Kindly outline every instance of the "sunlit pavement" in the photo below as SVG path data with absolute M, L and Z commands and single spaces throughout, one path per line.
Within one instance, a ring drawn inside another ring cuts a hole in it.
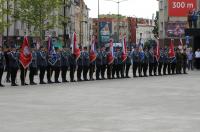
M 42 85 L 22 87 L 11 87 L 8 85 L 4 88 L 0 88 L 0 132 L 200 132 L 200 71 L 193 71 L 186 75 L 180 75 L 162 76 L 143 78 L 136 78 L 115 80 L 93 81 L 74 83 L 67 83 L 46 85 Z

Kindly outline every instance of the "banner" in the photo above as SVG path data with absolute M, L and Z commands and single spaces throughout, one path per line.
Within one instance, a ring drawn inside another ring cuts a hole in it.
M 100 22 L 99 25 L 100 38 L 100 42 L 103 43 L 109 43 L 110 38 L 112 33 L 112 22 Z
M 123 62 L 126 61 L 127 57 L 127 47 L 126 40 L 126 36 L 124 36 L 122 43 L 122 49 L 123 47 L 122 52 L 122 60 Z
M 177 21 L 175 22 L 170 22 L 166 23 L 165 30 L 166 28 L 166 36 L 169 37 L 183 37 L 185 34 L 185 30 L 187 27 L 187 22 L 183 22 Z
M 77 60 L 79 58 L 81 53 L 79 47 L 78 49 L 77 40 L 76 31 L 75 33 L 74 31 L 73 36 L 72 43 L 73 41 L 72 46 L 72 52 L 76 57 Z
M 30 46 L 28 41 L 28 37 L 26 36 L 25 35 L 23 43 L 20 50 L 20 55 L 19 60 L 22 65 L 24 68 L 25 69 L 28 67 L 32 60 L 32 54 L 30 50 Z
M 108 63 L 109 65 L 113 63 L 114 59 L 114 50 L 113 43 L 113 39 L 110 39 L 110 44 L 109 48 L 110 46 L 110 51 L 107 57 Z
M 168 0 L 168 13 L 169 17 L 187 17 L 190 10 L 191 12 L 192 10 L 197 8 L 197 0 Z
M 90 63 L 94 62 L 96 59 L 96 54 L 95 51 L 96 53 L 95 44 L 96 40 L 95 36 L 93 36 L 91 44 L 90 57 Z
M 169 48 L 169 58 L 174 58 L 175 57 L 174 44 L 174 40 L 172 38 L 171 41 Z

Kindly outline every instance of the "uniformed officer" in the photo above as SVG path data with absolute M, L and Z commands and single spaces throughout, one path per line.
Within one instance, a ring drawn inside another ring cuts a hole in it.
M 181 74 L 181 71 L 182 67 L 181 69 L 182 63 L 182 55 L 179 48 L 178 50 L 177 48 L 176 53 L 176 62 L 177 60 L 176 67 L 176 74 Z
M 164 65 L 164 49 L 161 48 L 160 50 L 160 57 L 158 62 L 158 74 L 160 76 L 162 75 L 161 71 L 162 73 L 163 65 Z M 164 73 L 163 74 L 164 74 Z
M 89 77 L 90 77 L 90 81 L 93 81 L 94 80 L 93 75 L 95 71 L 95 66 L 96 66 L 96 57 L 95 60 L 92 61 L 92 60 L 90 60 L 90 65 L 89 65 Z M 90 48 L 90 55 L 92 52 Z M 90 47 L 91 48 L 91 47 Z M 95 54 L 96 54 L 96 53 Z
M 66 78 L 68 67 L 69 69 L 69 58 L 70 54 L 69 49 L 66 48 L 66 46 L 64 46 L 61 53 L 61 66 L 62 76 L 61 74 L 62 78 L 62 82 L 68 82 Z
M 124 63 L 122 59 L 122 53 L 123 55 L 122 50 L 122 48 L 121 50 L 119 46 L 117 49 L 118 62 L 117 67 L 117 74 L 119 78 L 122 77 L 120 78 L 124 78 Z
M 16 49 L 15 45 L 12 45 L 11 48 L 11 52 L 8 53 L 9 61 L 9 66 L 11 74 L 11 86 L 18 86 L 16 83 L 17 72 L 19 69 L 19 54 Z
M 148 48 L 145 48 L 144 51 L 144 60 L 143 69 L 143 73 L 144 77 L 147 77 L 147 73 L 149 61 L 149 55 Z
M 139 60 L 138 69 L 139 77 L 142 77 L 142 73 L 144 64 L 145 55 L 143 50 L 140 46 L 139 53 Z
M 9 69 L 10 71 L 9 64 L 9 59 L 8 54 L 10 51 L 10 49 L 6 43 L 5 42 L 6 47 L 4 51 L 4 53 L 6 65 L 5 69 L 7 73 L 6 76 L 6 82 L 9 83 L 11 82 L 10 78 L 11 76 L 10 72 Z
M 172 71 L 172 75 L 176 74 L 175 73 L 177 61 L 176 56 L 175 56 L 171 58 L 169 58 L 171 65 L 170 63 L 171 68 L 170 66 L 171 69 L 170 70 Z M 176 52 L 176 51 L 175 50 L 175 52 Z
M 96 63 L 96 80 L 100 80 L 101 67 L 103 64 L 103 60 L 102 53 L 99 47 L 97 50 Z
M 187 74 L 186 70 L 187 66 L 187 56 L 186 49 L 184 49 L 182 55 L 182 65 L 183 73 L 186 74 Z
M 111 53 L 110 48 L 108 48 L 107 51 L 106 55 L 107 57 L 107 77 L 108 79 L 112 79 L 111 76 L 112 76 L 113 62 L 109 60 L 109 57 L 112 56 L 112 51 Z M 110 61 L 110 62 L 109 63 L 109 61 Z
M 105 48 L 105 47 L 104 45 L 101 49 L 102 55 L 102 60 L 101 73 L 101 79 L 104 80 L 105 79 L 105 75 L 107 63 L 107 54 Z
M 167 71 L 166 73 L 167 70 L 168 62 L 168 49 L 166 47 L 163 52 L 164 52 L 163 55 L 163 75 L 166 75 Z
M 156 56 L 157 52 L 156 54 L 157 50 L 157 48 L 155 46 L 154 51 L 154 61 L 153 68 L 154 76 L 157 76 L 158 66 L 158 61 L 159 61 L 157 57 Z
M 54 56 L 55 58 L 54 53 L 49 53 L 54 51 L 48 51 L 47 58 L 47 80 L 48 84 L 52 84 L 53 82 L 52 83 L 51 78 L 53 73 L 54 67 L 54 65 L 51 61 L 50 63 L 50 59 L 54 58 Z
M 112 72 L 112 78 L 115 79 L 116 78 L 115 76 L 116 74 L 118 79 L 119 78 L 118 67 L 118 54 L 117 49 L 116 47 L 114 54 L 114 58 Z
M 129 78 L 130 78 L 129 75 L 129 71 L 131 64 L 131 50 L 128 46 L 127 51 L 127 58 L 125 64 L 126 62 L 126 69 L 125 67 L 126 71 L 125 69 L 126 73 L 126 76 L 124 77 Z
M 83 56 L 83 77 L 84 81 L 88 81 L 88 78 L 87 77 L 90 63 L 89 53 L 87 47 L 84 47 Z
M 76 69 L 77 62 L 76 55 L 72 53 L 72 47 L 70 50 L 69 63 L 70 61 L 70 82 L 76 82 L 74 78 L 74 74 Z
M 59 48 L 57 47 L 55 47 L 55 56 L 57 61 L 56 62 L 54 65 L 54 66 L 55 75 L 54 73 L 55 77 L 54 75 L 55 83 L 60 83 L 59 78 L 61 66 L 61 53 Z
M 46 50 L 44 46 L 41 46 L 38 52 L 37 59 L 38 59 L 37 64 L 38 62 L 38 67 L 40 71 L 39 77 L 40 79 L 40 84 L 47 84 L 44 82 L 44 78 L 45 72 L 47 69 L 47 54 Z
M 4 70 L 5 64 L 5 60 L 3 50 L 1 46 L 0 49 L 0 87 L 4 87 L 4 85 L 2 83 L 2 78 Z
M 34 82 L 34 75 L 36 75 L 37 71 L 37 63 L 38 65 L 37 58 L 37 51 L 34 44 L 31 46 L 32 58 L 32 60 L 29 66 L 29 71 L 30 69 L 29 75 L 30 85 L 35 85 L 38 84 Z
M 154 65 L 154 53 L 153 48 L 150 48 L 149 53 L 149 76 L 153 76 L 152 71 L 153 73 Z
M 80 57 L 78 58 L 77 63 L 78 68 L 77 69 L 77 81 L 82 81 L 82 77 L 80 76 L 82 76 L 83 68 L 83 54 L 82 47 L 79 47 L 81 54 L 80 52 Z
M 132 66 L 133 70 L 133 77 L 137 77 L 137 74 L 136 73 L 138 68 L 139 62 L 139 48 L 137 47 L 135 47 L 131 54 L 132 61 L 132 65 L 134 66 Z

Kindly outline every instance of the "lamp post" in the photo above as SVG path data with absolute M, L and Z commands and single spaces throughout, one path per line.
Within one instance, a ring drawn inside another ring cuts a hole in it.
M 118 40 L 117 41 L 119 42 L 119 34 L 120 30 L 119 32 L 120 28 L 119 22 L 120 18 L 119 16 L 120 10 L 120 3 L 127 1 L 129 0 L 120 0 L 122 1 L 118 0 L 117 1 L 113 0 L 107 0 L 105 1 L 110 1 L 116 3 L 117 3 L 118 7 L 118 15 L 117 20 L 118 18 L 117 23 L 118 30 L 117 34 L 117 38 Z

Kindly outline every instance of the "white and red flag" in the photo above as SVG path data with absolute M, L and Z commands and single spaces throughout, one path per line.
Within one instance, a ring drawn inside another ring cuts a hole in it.
M 114 60 L 114 50 L 113 43 L 113 39 L 110 39 L 110 43 L 109 48 L 110 46 L 110 52 L 109 52 L 107 57 L 108 63 L 108 64 L 112 64 Z
M 159 39 L 156 39 L 156 46 L 155 55 L 157 62 L 159 61 L 160 57 L 160 50 Z
M 94 62 L 96 59 L 96 52 L 95 45 L 96 41 L 95 36 L 93 36 L 91 44 L 90 55 L 90 63 Z
M 174 40 L 172 38 L 171 41 L 169 48 L 169 58 L 174 58 L 175 57 L 174 44 Z
M 74 31 L 73 36 L 72 43 L 73 41 L 72 46 L 72 55 L 73 53 L 76 57 L 77 60 L 79 58 L 81 53 L 79 48 L 78 47 L 77 42 L 76 31 L 75 33 Z
M 126 61 L 127 57 L 127 49 L 126 36 L 124 36 L 122 43 L 122 62 Z
M 29 37 L 25 36 L 23 42 L 22 47 L 21 45 L 19 60 L 22 65 L 24 69 L 28 68 L 28 67 L 32 60 L 32 54 L 30 48 L 29 41 L 28 43 L 28 38 Z

